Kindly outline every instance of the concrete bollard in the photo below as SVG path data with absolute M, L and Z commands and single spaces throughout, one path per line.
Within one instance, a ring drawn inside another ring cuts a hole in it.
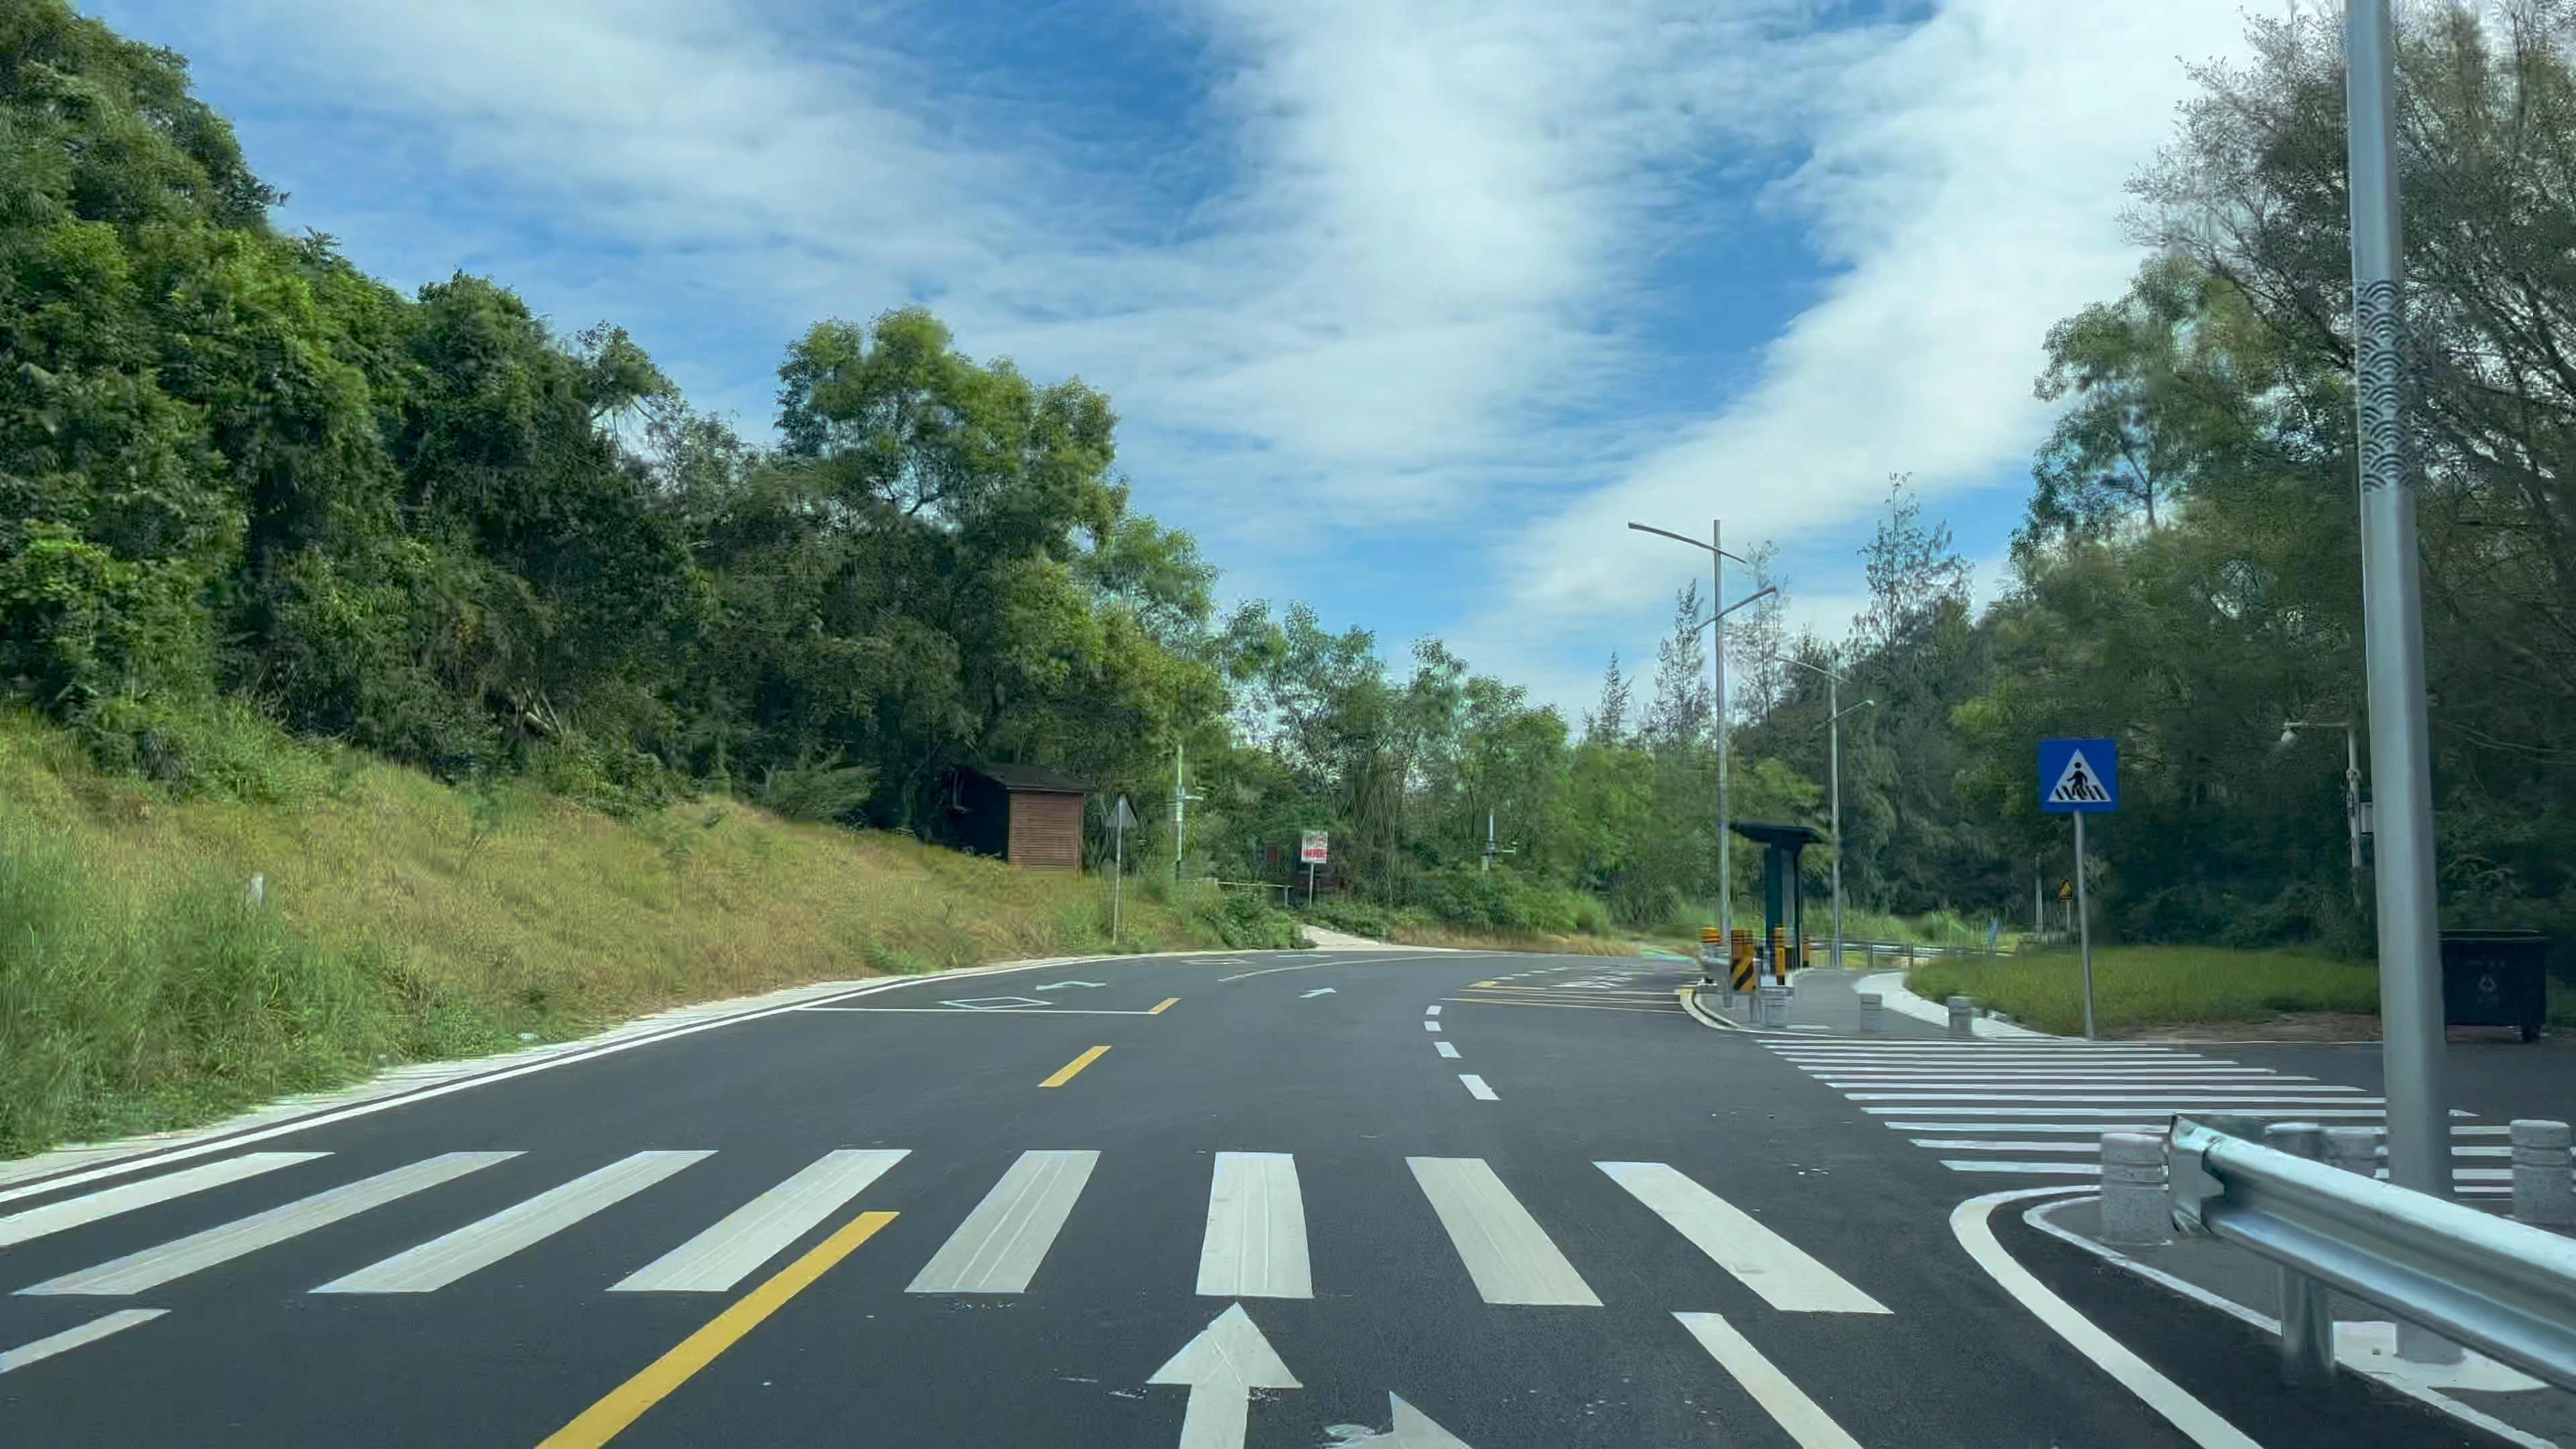
M 2282 1347 L 2281 1378 L 2292 1387 L 2330 1382 L 2337 1370 L 2330 1290 L 2326 1282 L 2285 1265 L 2279 1269 Z M 2315 1161 L 2323 1156 L 2325 1135 L 2318 1124 L 2311 1122 L 2277 1122 L 2264 1126 L 2263 1146 Z
M 1858 997 L 1859 1003 L 1859 1030 L 1864 1033 L 1879 1033 L 1884 1029 L 1882 1016 L 1883 1000 L 1881 995 L 1876 993 L 1860 993 Z
M 2523 1119 L 2513 1121 L 2509 1127 L 2513 1173 L 2513 1218 L 2535 1226 L 2576 1227 L 2576 1161 L 2571 1160 L 2571 1127 L 2566 1121 Z
M 255 909 L 264 905 L 265 889 L 264 873 L 254 875 L 249 879 L 245 894 L 245 903 Z
M 2324 1160 L 2330 1165 L 2368 1177 L 2375 1177 L 2380 1169 L 2381 1128 L 2351 1126 L 2326 1128 L 2323 1133 Z
M 2114 1131 L 2102 1133 L 2100 1151 L 2102 1172 L 2101 1221 L 2102 1242 L 2115 1245 L 2154 1246 L 2170 1243 L 2171 1212 L 2164 1137 L 2152 1134 Z
M 1763 986 L 1757 990 L 1758 1018 L 1759 1024 L 1775 1027 L 1785 1026 L 1787 1022 L 1789 994 L 1786 989 L 1778 986 Z
M 1973 1038 L 1973 1024 L 1975 1016 L 1975 1004 L 1972 998 L 1964 996 L 1952 996 L 1947 999 L 1949 1035 L 1955 1038 Z

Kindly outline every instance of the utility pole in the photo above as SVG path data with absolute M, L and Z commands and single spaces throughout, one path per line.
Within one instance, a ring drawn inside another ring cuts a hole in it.
M 2348 149 L 2367 698 L 2375 814 L 2378 942 L 2389 1175 L 2392 1184 L 2448 1199 L 2451 1185 L 2433 826 L 2415 493 L 2404 453 L 2404 330 L 2402 232 L 2395 149 L 2395 35 L 2389 0 L 2347 0 L 2345 19 Z M 2399 1355 L 2414 1361 L 2456 1361 L 2461 1350 L 2428 1333 L 2399 1325 Z
M 1175 749 L 1175 777 L 1173 803 L 1174 835 L 1174 882 L 1176 886 L 1183 882 L 1183 846 L 1186 796 L 1183 768 L 1185 744 L 1176 740 Z
M 1714 613 L 1712 647 L 1714 682 L 1714 731 L 1717 759 L 1718 823 L 1717 831 L 1720 927 L 1722 938 L 1731 942 L 1730 806 L 1727 725 L 1727 691 L 1723 565 L 1727 556 L 1722 547 L 1721 521 L 1712 518 L 1710 546 L 1713 571 L 1711 606 Z

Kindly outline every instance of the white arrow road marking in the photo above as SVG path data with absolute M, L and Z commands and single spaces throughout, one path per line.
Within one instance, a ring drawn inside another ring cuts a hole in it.
M 1302 1388 L 1237 1303 L 1226 1310 L 1148 1380 L 1149 1385 L 1186 1385 L 1189 1391 L 1179 1449 L 1242 1449 L 1247 1436 L 1249 1399 L 1252 1390 Z
M 1473 1449 L 1397 1395 L 1389 1392 L 1393 1428 L 1382 1435 L 1363 1425 L 1333 1425 L 1325 1431 L 1332 1436 L 1332 1449 Z
M 1307 999 L 1326 994 L 1336 994 L 1336 988 L 1323 987 L 1302 994 L 1301 999 Z
M 1070 988 L 1103 988 L 1107 983 L 1075 980 L 1069 980 L 1051 984 L 1037 985 L 1033 989 L 1040 991 L 1049 991 Z

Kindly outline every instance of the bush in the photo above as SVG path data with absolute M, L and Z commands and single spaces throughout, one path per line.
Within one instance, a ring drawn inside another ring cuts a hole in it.
M 1573 890 L 1531 879 L 1512 869 L 1500 867 L 1490 870 L 1461 865 L 1432 870 L 1419 881 L 1416 898 L 1433 919 L 1446 924 L 1545 934 L 1569 934 L 1578 930 L 1578 920 L 1588 914 L 1597 921 L 1608 914 Z

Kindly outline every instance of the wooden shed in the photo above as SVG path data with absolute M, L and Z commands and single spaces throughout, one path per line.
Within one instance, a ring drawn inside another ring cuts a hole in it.
M 1033 870 L 1079 873 L 1082 862 L 1084 806 L 1090 787 L 1069 777 L 1036 767 L 999 764 L 960 768 L 950 790 L 948 836 L 958 844 L 976 853 L 1002 857 L 1015 866 Z

